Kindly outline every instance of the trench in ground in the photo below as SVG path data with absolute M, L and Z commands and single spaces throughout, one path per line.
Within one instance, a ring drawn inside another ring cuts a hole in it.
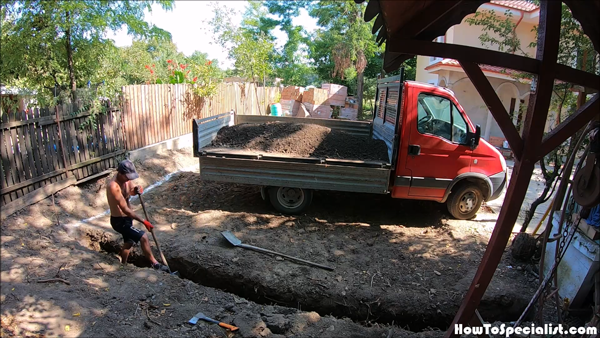
M 360 324 L 370 323 L 391 324 L 416 332 L 434 329 L 446 330 L 451 323 L 454 315 L 453 311 L 441 314 L 434 309 L 405 309 L 399 314 L 381 304 L 369 304 L 358 299 L 350 299 L 344 304 L 332 301 L 323 295 L 298 292 L 288 293 L 282 297 L 282 291 L 266 286 L 242 273 L 234 274 L 228 274 L 206 262 L 199 263 L 184 257 L 170 256 L 168 251 L 165 255 L 172 271 L 178 271 L 180 278 L 186 279 L 203 286 L 210 287 L 239 296 L 262 305 L 277 305 L 307 311 L 315 311 L 322 316 L 329 315 L 339 318 L 347 317 Z M 506 312 L 501 310 L 502 304 L 493 300 L 480 304 L 480 310 L 486 309 L 486 322 L 515 320 L 506 316 Z M 108 253 L 118 253 L 121 245 L 117 241 L 111 240 L 106 236 L 99 237 L 88 234 L 89 239 L 99 245 L 99 249 Z M 148 261 L 137 249 L 130 254 L 129 261 L 138 267 L 151 267 Z M 281 298 L 287 298 L 284 302 Z

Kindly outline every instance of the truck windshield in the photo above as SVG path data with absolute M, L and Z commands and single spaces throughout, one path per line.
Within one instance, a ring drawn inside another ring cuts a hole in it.
M 457 107 L 448 99 L 443 97 L 426 93 L 420 93 L 418 97 L 418 117 L 417 128 L 420 133 L 425 134 L 430 134 L 438 136 L 455 143 L 462 144 L 466 144 L 467 140 L 467 124 Z

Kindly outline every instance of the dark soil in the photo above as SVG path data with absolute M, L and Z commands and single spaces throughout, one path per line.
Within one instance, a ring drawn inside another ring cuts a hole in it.
M 388 152 L 386 144 L 382 141 L 352 134 L 345 131 L 335 130 L 322 126 L 311 124 L 281 123 L 265 123 L 261 124 L 244 124 L 221 128 L 211 146 L 216 147 L 236 148 L 247 150 L 263 151 L 269 153 L 278 153 L 289 154 L 302 157 L 312 157 L 353 160 L 372 161 L 383 161 L 388 162 Z

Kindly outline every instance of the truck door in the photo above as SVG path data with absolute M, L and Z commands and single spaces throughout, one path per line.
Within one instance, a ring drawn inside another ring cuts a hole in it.
M 408 153 L 406 157 L 406 168 L 411 174 L 411 181 L 409 191 L 409 196 L 419 197 L 442 198 L 448 186 L 457 175 L 470 171 L 470 167 L 472 151 L 467 144 L 469 126 L 461 112 L 446 92 L 439 90 L 419 90 L 415 87 L 410 94 L 409 103 L 410 111 L 407 122 L 410 135 L 408 143 Z

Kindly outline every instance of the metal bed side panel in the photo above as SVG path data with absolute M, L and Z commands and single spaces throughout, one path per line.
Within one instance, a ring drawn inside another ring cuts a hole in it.
M 200 156 L 200 174 L 202 179 L 222 182 L 268 186 L 280 186 L 310 189 L 384 194 L 388 192 L 388 181 L 391 169 L 383 168 L 369 168 L 348 166 L 274 161 L 206 156 Z

